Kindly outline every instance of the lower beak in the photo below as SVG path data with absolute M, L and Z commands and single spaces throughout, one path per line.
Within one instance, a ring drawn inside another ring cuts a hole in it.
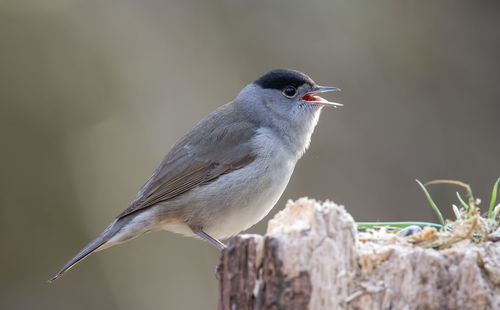
M 334 102 L 327 101 L 327 100 L 319 96 L 315 96 L 315 94 L 332 91 L 340 91 L 340 89 L 336 87 L 324 86 L 315 85 L 312 90 L 302 97 L 302 102 L 307 103 L 326 106 L 331 106 L 335 107 L 339 106 L 343 106 L 343 104 Z

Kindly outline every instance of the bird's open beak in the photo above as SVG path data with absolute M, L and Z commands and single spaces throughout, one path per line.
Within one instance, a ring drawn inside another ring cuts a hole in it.
M 316 94 L 331 91 L 340 91 L 340 89 L 336 87 L 323 86 L 315 85 L 313 88 L 313 90 L 309 92 L 301 98 L 302 102 L 311 104 L 327 106 L 331 106 L 335 107 L 339 106 L 343 106 L 343 104 L 334 102 L 327 101 L 327 100 L 319 96 L 314 95 Z

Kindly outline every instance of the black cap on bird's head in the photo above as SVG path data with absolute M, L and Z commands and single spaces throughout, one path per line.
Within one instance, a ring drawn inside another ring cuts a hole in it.
M 335 87 L 319 86 L 308 76 L 300 71 L 288 69 L 275 69 L 265 74 L 256 80 L 254 83 L 264 89 L 275 89 L 281 91 L 285 97 L 292 99 L 297 95 L 299 88 L 307 88 L 307 93 L 301 93 L 300 102 L 303 103 L 325 106 L 329 105 L 332 106 L 342 106 L 342 104 L 328 101 L 314 94 L 330 91 L 339 91 L 341 90 Z
M 281 90 L 287 86 L 293 86 L 297 88 L 304 84 L 308 84 L 312 86 L 316 84 L 310 77 L 301 72 L 295 70 L 285 69 L 275 69 L 265 74 L 255 81 L 254 83 L 264 88 Z

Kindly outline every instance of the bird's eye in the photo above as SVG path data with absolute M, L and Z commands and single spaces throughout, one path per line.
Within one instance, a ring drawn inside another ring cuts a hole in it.
M 297 92 L 297 89 L 295 87 L 291 86 L 288 86 L 284 88 L 282 92 L 285 96 L 291 98 L 295 96 Z

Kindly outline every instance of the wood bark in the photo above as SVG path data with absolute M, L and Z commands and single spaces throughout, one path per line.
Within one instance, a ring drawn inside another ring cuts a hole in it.
M 369 241 L 360 243 L 354 221 L 344 208 L 331 202 L 322 203 L 309 199 L 303 198 L 295 202 L 291 202 L 269 222 L 267 235 L 241 235 L 233 238 L 222 254 L 218 272 L 220 287 L 219 309 L 359 309 L 500 309 L 500 242 L 488 242 L 473 244 L 467 241 L 461 242 L 446 250 L 423 249 L 397 237 L 385 242 Z

